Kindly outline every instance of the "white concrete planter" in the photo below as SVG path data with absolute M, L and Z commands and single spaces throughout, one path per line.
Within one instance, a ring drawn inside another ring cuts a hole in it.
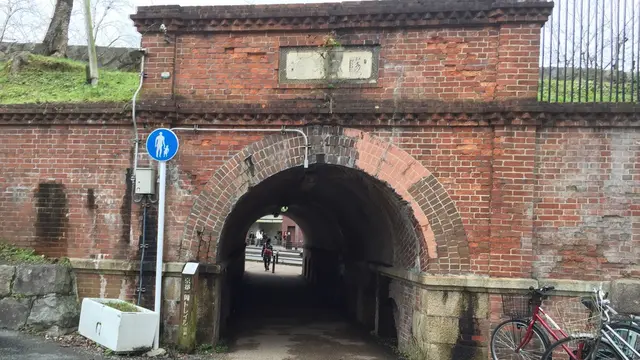
M 128 352 L 145 350 L 152 348 L 156 329 L 158 325 L 158 314 L 150 310 L 137 306 L 138 312 L 123 312 L 103 304 L 109 302 L 125 302 L 121 300 L 113 299 L 85 298 L 82 303 L 78 332 L 89 339 L 116 352 Z

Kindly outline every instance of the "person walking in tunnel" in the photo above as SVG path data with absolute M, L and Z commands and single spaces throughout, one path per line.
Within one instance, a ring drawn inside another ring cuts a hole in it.
M 271 258 L 273 254 L 273 248 L 271 244 L 271 239 L 267 238 L 262 248 L 262 255 L 264 263 L 265 268 L 265 272 L 269 270 L 269 266 L 271 262 Z

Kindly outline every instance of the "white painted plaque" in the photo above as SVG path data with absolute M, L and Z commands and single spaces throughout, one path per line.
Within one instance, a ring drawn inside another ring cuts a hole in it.
M 288 80 L 317 80 L 325 78 L 325 63 L 326 53 L 323 51 L 308 51 L 289 51 L 286 58 L 286 76 Z
M 371 51 L 347 51 L 343 53 L 342 59 L 337 76 L 340 79 L 369 79 L 372 73 L 373 55 Z

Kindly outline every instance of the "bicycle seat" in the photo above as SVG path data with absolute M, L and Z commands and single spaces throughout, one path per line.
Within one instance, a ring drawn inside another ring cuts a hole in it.
M 581 299 L 581 303 L 592 312 L 598 312 L 598 310 L 595 303 L 591 297 L 582 297 Z

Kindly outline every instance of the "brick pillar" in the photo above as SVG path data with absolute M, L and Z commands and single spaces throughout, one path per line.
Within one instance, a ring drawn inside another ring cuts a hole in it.
M 489 265 L 489 275 L 495 277 L 530 277 L 532 269 L 533 208 L 535 172 L 536 128 L 520 126 L 498 126 L 494 128 L 493 153 L 493 161 L 490 226 L 491 240 L 491 249 Z
M 541 24 L 536 23 L 530 24 L 520 24 L 506 23 L 501 25 L 499 32 L 497 75 L 495 96 L 496 100 L 513 99 L 537 99 L 539 72 L 539 63 Z
M 142 47 L 147 49 L 148 53 L 145 59 L 145 73 L 148 75 L 144 81 L 141 98 L 148 99 L 168 99 L 172 97 L 174 72 L 175 52 L 175 47 L 174 43 L 176 40 L 176 36 L 168 36 L 169 42 L 165 41 L 165 35 L 156 33 L 142 35 Z M 171 75 L 168 79 L 164 79 L 160 76 L 163 72 L 167 72 Z

